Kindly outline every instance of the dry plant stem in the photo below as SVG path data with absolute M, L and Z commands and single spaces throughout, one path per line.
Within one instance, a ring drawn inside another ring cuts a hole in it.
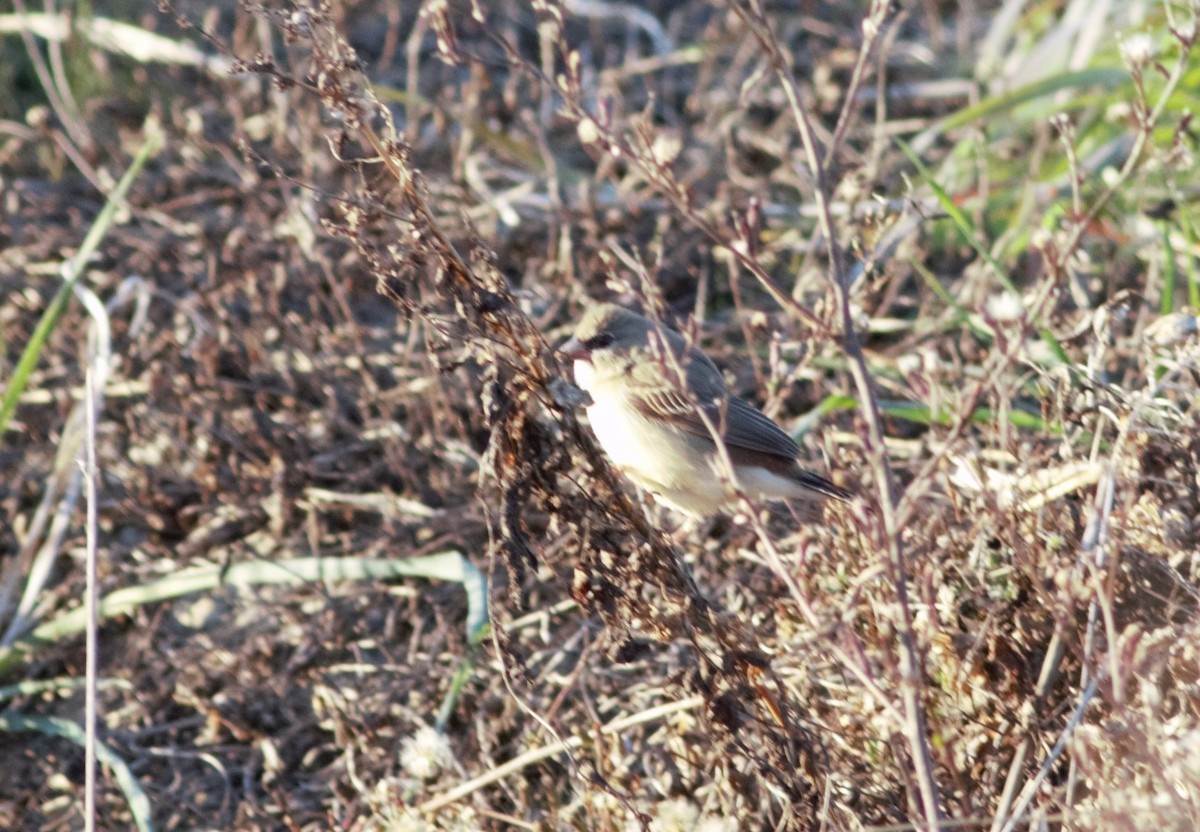
M 1115 494 L 1115 479 L 1111 465 L 1098 485 L 1094 500 L 1095 516 L 1085 533 L 1082 545 L 1081 560 L 1090 559 L 1100 568 L 1106 560 L 1106 543 Z M 991 828 L 992 832 L 1011 829 L 1032 798 L 1031 786 L 1028 782 L 1022 793 L 1027 795 L 1018 809 L 1010 815 L 1010 808 L 1015 797 L 1020 775 L 1032 746 L 1032 738 L 1027 736 L 1019 747 L 1011 763 L 995 818 Z M 1057 677 L 1057 670 L 1065 649 L 1061 633 L 1056 630 L 1044 660 L 1035 695 L 1035 709 L 1041 705 Z M 1089 668 L 1093 651 L 1097 601 L 1094 597 L 1089 607 L 1087 632 L 1081 679 L 1081 686 L 1094 692 L 1095 680 L 1088 682 Z M 1068 779 L 1067 795 L 1064 804 L 1064 811 L 1070 808 L 1074 776 L 1075 762 L 1072 758 Z M 1062 751 L 1056 745 L 1056 752 L 1043 765 L 1035 781 L 1039 784 L 1051 761 Z M 1110 660 L 1116 662 L 1116 633 L 1110 630 Z M 1086 693 L 1080 704 L 1079 716 L 1090 697 Z M 1118 440 L 1117 455 L 1123 441 L 1123 437 Z M 1110 675 L 1116 672 L 1115 665 L 1110 668 Z M 1113 675 L 1114 682 L 1120 677 Z
M 831 283 L 843 326 L 843 344 L 860 401 L 860 411 L 865 424 L 867 445 L 864 450 L 879 492 L 879 507 L 887 556 L 900 614 L 899 630 L 900 644 L 899 660 L 902 704 L 904 709 L 903 725 L 924 807 L 927 828 L 935 831 L 942 816 L 940 792 L 936 781 L 921 691 L 923 684 L 922 662 L 916 642 L 908 596 L 908 570 L 897 521 L 895 485 L 887 455 L 876 392 L 854 325 L 843 253 L 837 242 L 830 206 L 829 189 L 810 117 L 799 96 L 794 80 L 790 60 L 780 45 L 760 4 L 756 1 L 751 12 L 735 6 L 769 55 L 793 113 L 814 182 L 813 195 L 831 266 Z
M 859 111 L 857 99 L 862 85 L 866 79 L 867 69 L 876 41 L 883 30 L 890 8 L 890 0 L 873 0 L 870 11 L 863 19 L 861 27 L 864 38 L 857 55 L 850 79 L 843 93 L 843 102 L 834 131 L 829 136 L 824 157 L 820 161 L 821 171 L 812 170 L 816 179 L 828 181 L 831 170 L 836 164 L 846 132 L 852 119 Z M 828 230 L 819 223 L 800 273 L 807 272 L 809 262 L 819 250 L 821 236 L 828 240 Z M 877 107 L 880 119 L 886 108 L 885 79 L 881 74 L 879 82 L 879 93 Z M 761 7 L 761 0 L 753 0 L 756 11 L 764 16 Z M 869 169 L 874 171 L 878 161 L 873 159 Z M 793 291 L 801 287 L 798 281 Z M 875 141 L 876 149 L 880 143 Z
M 1082 695 L 1081 700 L 1068 724 L 1064 729 L 1054 747 L 1034 778 L 1028 783 L 1023 791 L 1021 799 L 1012 815 L 998 832 L 1013 832 L 1036 795 L 1039 788 L 1052 769 L 1054 764 L 1065 750 L 1066 744 L 1082 720 L 1088 706 L 1096 694 L 1100 680 L 1100 676 L 1089 683 Z
M 99 193 L 104 193 L 106 188 L 95 168 L 87 162 L 82 153 L 68 135 L 59 130 L 52 130 L 51 136 L 64 155 L 75 165 L 77 169 Z
M 574 736 L 565 741 L 530 750 L 479 776 L 467 781 L 420 805 L 418 811 L 425 814 L 434 812 L 457 801 L 476 790 L 502 779 L 533 764 L 583 746 L 585 742 L 585 737 Z M 705 703 L 703 697 L 695 696 L 665 704 L 615 721 L 603 726 L 600 730 L 600 735 L 611 735 L 671 714 L 702 707 Z
M 1009 815 L 1020 782 L 1020 778 L 1034 742 L 1032 734 L 1027 734 L 1018 748 L 1011 763 L 1006 777 L 997 811 L 990 832 L 998 832 L 1001 826 Z M 1056 629 L 1052 637 L 1040 671 L 1034 698 L 1034 712 L 1038 713 L 1058 678 L 1058 668 L 1065 653 L 1066 644 L 1062 633 Z
M 1080 174 L 1073 144 L 1073 132 L 1067 122 L 1057 124 L 1069 164 L 1073 208 L 1079 220 L 1073 226 L 1058 256 L 1051 263 L 1056 274 L 1063 274 L 1082 241 L 1083 234 L 1104 207 L 1136 171 L 1162 112 L 1186 70 L 1196 34 L 1176 33 L 1181 53 L 1155 106 L 1140 123 L 1134 146 L 1116 178 L 1084 214 L 1079 191 Z M 1032 737 L 1026 737 L 1018 748 L 1010 765 L 991 832 L 1011 827 L 1020 812 L 1008 817 L 1024 765 L 1032 748 Z M 1064 653 L 1062 634 L 1056 632 L 1051 641 L 1039 678 L 1035 701 L 1041 702 L 1057 678 L 1057 670 Z M 1112 506 L 1111 470 L 1098 487 L 1099 515 L 1106 522 Z M 1044 306 L 1050 299 L 1055 281 L 1047 281 L 1027 314 L 1027 321 L 1039 319 Z M 1094 597 L 1089 607 L 1087 648 L 1081 683 L 1087 686 L 1088 662 L 1091 651 L 1097 602 Z M 1072 757 L 1068 777 L 1065 808 L 1069 810 L 1075 785 L 1075 761 Z M 1125 420 L 1115 446 L 1114 459 L 1119 455 L 1133 418 Z M 1106 488 L 1107 499 L 1100 501 L 1101 488 Z M 1116 662 L 1115 651 L 1111 651 L 1110 659 Z M 1093 448 L 1093 458 L 1098 451 L 1098 445 Z M 1032 331 L 1032 326 L 1026 325 L 1026 331 Z M 1116 680 L 1115 669 L 1109 669 Z
M 1063 249 L 1063 255 L 1057 265 L 1064 269 L 1067 259 L 1079 245 L 1083 235 L 1107 204 L 1124 185 L 1138 168 L 1152 136 L 1154 128 L 1188 67 L 1190 54 L 1195 44 L 1197 22 L 1193 19 L 1191 32 L 1172 30 L 1180 47 L 1180 54 L 1154 107 L 1140 123 L 1133 147 L 1119 173 L 1096 200 L 1087 214 L 1077 221 Z
M 1021 775 L 1033 746 L 1033 736 L 1027 735 L 1018 747 L 1009 766 L 996 813 L 993 819 L 992 832 L 996 832 L 1007 816 L 1021 781 Z M 1044 701 L 1058 678 L 1058 669 L 1065 652 L 1064 634 L 1057 629 L 1049 643 L 1040 671 L 1034 699 L 1036 709 Z M 987 390 L 992 389 L 1002 373 L 1012 367 L 1016 361 L 1016 354 L 1005 354 L 1000 358 L 984 380 L 975 386 L 966 402 L 971 408 L 962 410 L 951 441 L 958 441 L 969 422 L 969 414 Z M 1021 339 L 1027 338 L 1035 331 L 1032 322 L 1038 314 L 1034 311 L 1026 317 L 1021 329 Z M 942 452 L 934 456 L 918 476 L 918 480 L 948 453 L 952 442 L 947 442 Z M 1034 310 L 1040 309 L 1043 302 L 1051 296 L 1050 288 L 1054 282 L 1046 281 L 1038 298 L 1032 306 Z M 916 508 L 915 504 L 906 499 L 902 503 L 901 522 L 906 524 Z
M 1098 484 L 1093 503 L 1095 514 L 1081 542 L 1081 559 L 1098 569 L 1104 568 L 1107 563 L 1108 526 L 1113 509 L 1116 487 L 1114 472 L 1137 420 L 1137 412 L 1121 421 L 1117 437 L 1113 443 L 1108 469 Z M 1011 827 L 1009 814 L 1024 765 L 1032 748 L 1032 738 L 1027 736 L 1022 742 L 1012 760 L 992 828 L 992 832 Z M 1058 676 L 1058 668 L 1065 651 L 1064 635 L 1056 630 L 1047 649 L 1035 694 L 1035 703 L 1041 705 Z M 1089 605 L 1084 656 L 1080 686 L 1087 689 L 1093 682 L 1089 682 L 1091 656 L 1094 649 L 1094 631 L 1099 600 L 1094 596 Z M 1109 675 L 1117 686 L 1120 678 L 1117 667 L 1118 651 L 1114 649 L 1117 634 L 1110 615 L 1105 615 L 1109 634 Z M 1070 811 L 1076 780 L 1076 760 L 1072 757 L 1068 773 L 1064 811 Z M 1097 462 L 1101 449 L 1099 438 L 1102 432 L 1097 429 L 1097 441 L 1093 444 L 1091 459 Z
M 1116 487 L 1115 470 L 1139 415 L 1136 409 L 1121 424 L 1110 458 L 1108 469 L 1098 485 L 1093 504 L 1096 515 L 1085 533 L 1081 548 L 1081 560 L 1095 572 L 1112 568 L 1108 550 L 1109 526 L 1115 500 Z M 1123 698 L 1119 668 L 1119 637 L 1112 616 L 1110 599 L 1103 596 L 1104 589 L 1097 574 L 1095 592 L 1089 605 L 1085 643 L 1080 682 L 1081 687 L 1088 685 L 1095 642 L 1095 624 L 1098 610 L 1103 608 L 1108 640 L 1109 675 L 1113 684 L 1112 694 L 1115 701 L 1121 702 Z M 1068 772 L 1064 811 L 1070 810 L 1077 781 L 1076 760 L 1072 757 Z
M 41 53 L 33 36 L 28 29 L 21 29 L 21 35 L 28 55 L 40 82 L 53 110 L 70 136 L 70 140 L 78 149 L 90 152 L 93 146 L 90 135 L 78 116 L 77 107 L 72 107 L 74 100 L 68 93 L 65 98 L 55 82 L 55 78 Z M 28 16 L 29 12 L 24 0 L 13 0 L 13 8 L 19 15 Z
M 454 280 L 470 285 L 474 280 L 470 267 L 450 240 L 441 230 L 411 174 L 397 162 L 395 147 L 387 147 L 370 125 L 364 122 L 361 126 L 362 133 L 402 189 L 412 209 L 422 221 L 422 232 L 431 240 Z M 498 327 L 506 338 L 505 345 L 524 361 L 523 371 L 541 388 L 545 388 L 551 380 L 546 363 L 539 360 L 539 356 L 550 351 L 539 330 L 531 326 L 525 327 L 527 331 L 519 334 L 515 331 L 509 318 L 502 315 L 495 315 L 492 323 Z M 535 349 L 529 349 L 521 334 L 535 339 Z
M 398 185 L 397 193 L 411 217 L 403 220 L 410 227 L 404 231 L 429 249 L 447 285 L 444 291 L 458 303 L 471 304 L 478 311 L 480 330 L 473 337 L 486 340 L 513 356 L 515 377 L 510 383 L 509 395 L 542 396 L 558 371 L 543 337 L 513 306 L 502 284 L 494 284 L 475 273 L 442 230 L 426 202 L 416 173 L 409 163 L 407 148 L 397 140 L 386 110 L 380 108 L 368 89 L 357 82 L 347 83 L 346 57 L 350 52 L 334 31 L 321 20 L 310 35 L 295 29 L 311 41 L 316 64 L 333 68 L 322 75 L 331 84 L 317 91 L 328 106 L 353 125 L 353 132 L 376 153 L 369 161 L 383 166 Z M 609 498 L 605 510 L 642 536 L 650 545 L 652 556 L 662 565 L 654 570 L 663 590 L 680 602 L 685 615 L 678 621 L 661 622 L 662 634 L 699 634 L 714 638 L 729 656 L 745 653 L 745 644 L 717 619 L 711 605 L 703 598 L 678 554 L 659 531 L 652 529 L 618 484 L 611 468 L 604 462 L 593 444 L 577 433 L 578 444 L 587 457 L 598 485 Z M 501 461 L 494 472 L 503 490 L 515 485 L 517 490 L 506 492 L 505 499 L 522 500 L 520 474 L 503 455 L 517 455 L 509 434 L 500 434 L 495 449 Z M 419 314 L 422 310 L 395 292 L 385 279 L 380 288 L 402 305 Z M 519 522 L 517 503 L 506 503 L 501 524 Z M 510 363 L 498 353 L 492 357 L 498 365 Z M 370 126 L 379 120 L 382 133 Z M 275 72 L 269 67 L 258 71 Z
M 98 415 L 103 405 L 103 390 L 111 371 L 111 330 L 108 311 L 98 297 L 85 284 L 77 283 L 72 287 L 92 319 L 87 338 L 87 369 L 85 379 L 83 458 L 80 461 L 87 501 L 85 614 L 86 620 L 85 699 L 85 829 L 90 832 L 95 829 L 96 810 L 97 726 L 98 711 L 97 688 L 99 603 L 97 572 L 98 546 L 96 427 Z
M 908 13 L 904 8 L 897 12 L 896 18 L 888 29 L 884 40 L 878 52 L 878 67 L 876 89 L 876 116 L 870 150 L 867 157 L 867 175 L 872 179 L 877 178 L 884 151 L 888 141 L 884 130 L 888 114 L 886 63 L 887 57 Z M 845 106 L 849 106 L 853 99 L 848 97 Z
M 6 629 L 0 640 L 0 649 L 11 645 L 29 628 L 37 599 L 49 576 L 50 570 L 68 530 L 80 489 L 82 473 L 75 461 L 79 449 L 81 420 L 73 413 L 63 430 L 63 444 L 55 459 L 55 466 L 29 528 L 17 554 L 4 571 L 4 580 L 0 588 L 0 621 L 7 621 Z M 26 583 L 16 606 L 10 603 L 22 580 Z
M 419 135 L 421 121 L 424 116 L 423 98 L 420 94 L 420 49 L 429 27 L 427 16 L 419 9 L 406 44 L 405 50 L 406 60 L 406 89 L 408 96 L 405 106 L 406 120 L 405 140 L 410 144 L 414 143 Z
M 81 471 L 74 463 L 83 419 L 81 407 L 77 406 L 68 420 L 56 459 L 54 477 L 48 487 L 16 559 L 0 572 L 0 623 L 7 619 L 7 629 L 0 641 L 0 647 L 10 644 L 17 639 L 26 626 L 67 528 L 79 490 Z M 63 264 L 63 283 L 42 318 L 23 354 L 0 406 L 0 432 L 16 404 L 16 391 L 20 390 L 36 362 L 42 345 L 67 305 L 73 287 L 78 289 L 84 266 L 110 227 L 134 180 L 151 155 L 161 147 L 163 136 L 151 122 L 147 122 L 146 138 L 129 168 L 110 194 L 104 207 L 89 229 L 76 254 Z M 58 505 L 48 539 L 39 548 L 38 544 L 59 493 L 67 495 Z M 20 580 L 25 580 L 25 589 L 16 609 L 10 609 L 10 602 Z M 85 303 L 89 303 L 89 292 L 81 295 Z M 104 386 L 102 382 L 97 388 L 103 393 Z
M 831 167 L 835 164 L 838 153 L 852 118 L 858 112 L 857 101 L 859 91 L 866 78 L 868 63 L 874 50 L 875 44 L 884 27 L 889 9 L 890 3 L 875 0 L 862 25 L 864 40 L 860 47 L 850 79 L 844 92 L 844 99 L 837 123 L 828 144 L 825 157 L 822 161 L 822 174 L 828 175 Z M 884 100 L 881 96 L 879 106 L 883 106 Z
M 657 189 L 685 219 L 704 234 L 722 252 L 732 257 L 734 261 L 752 275 L 774 300 L 798 320 L 807 325 L 818 335 L 828 335 L 828 330 L 823 322 L 786 292 L 763 267 L 752 251 L 749 240 L 728 233 L 696 210 L 685 190 L 677 183 L 670 171 L 654 158 L 651 152 L 640 148 L 605 128 L 596 125 L 599 133 L 596 144 L 614 156 L 626 159 L 634 164 L 647 181 Z M 591 115 L 582 103 L 582 93 L 574 87 L 561 103 L 579 123 L 595 123 Z
M 63 59 L 62 42 L 56 39 L 50 39 L 47 43 L 47 49 L 50 59 L 50 63 L 57 91 L 65 107 L 77 125 L 86 132 L 82 112 L 73 94 L 70 85 Z M 52 18 L 57 15 L 53 0 L 44 0 L 45 13 Z M 88 148 L 89 144 L 82 144 L 80 148 Z
M 562 739 L 559 733 L 550 723 L 553 713 L 553 706 L 545 717 L 540 714 L 520 696 L 514 684 L 508 663 L 505 661 L 506 653 L 501 642 L 503 634 L 502 629 L 495 617 L 489 611 L 489 618 L 492 622 L 491 637 L 493 648 L 497 657 L 503 683 L 506 690 L 518 707 L 551 735 L 561 750 L 566 753 L 571 767 L 578 770 L 579 765 L 571 753 L 572 746 Z M 488 546 L 492 554 L 489 560 L 489 570 L 487 585 L 491 587 L 496 585 L 494 574 L 497 560 L 495 546 Z M 491 603 L 489 596 L 489 608 Z
M 742 491 L 738 484 L 735 470 L 723 438 L 725 432 L 711 418 L 703 403 L 693 398 L 692 405 L 713 440 L 721 469 L 720 474 L 734 488 L 735 494 L 751 521 L 758 539 L 767 550 L 769 565 L 783 581 L 801 613 L 816 633 L 824 633 L 829 629 L 805 596 L 791 571 L 786 565 L 769 531 L 761 521 L 752 503 Z M 872 675 L 870 665 L 864 656 L 852 656 L 835 642 L 831 651 L 880 703 L 892 717 L 900 719 L 902 715 Z M 654 312 L 655 303 L 647 305 L 656 328 L 658 342 L 653 345 L 658 359 L 673 376 L 680 390 L 687 390 L 686 373 L 676 354 L 665 346 L 667 341 L 662 322 Z M 654 285 L 643 265 L 618 247 L 613 250 L 629 268 L 637 273 L 646 291 L 653 291 Z
M 96 479 L 97 475 L 95 444 L 97 414 L 96 410 L 95 373 L 90 366 L 86 378 L 86 457 L 84 462 L 87 504 L 86 555 L 86 594 L 85 603 L 87 608 L 85 714 L 85 802 L 84 819 L 86 832 L 94 832 L 96 817 L 96 742 L 97 706 L 98 622 L 97 549 L 98 524 Z

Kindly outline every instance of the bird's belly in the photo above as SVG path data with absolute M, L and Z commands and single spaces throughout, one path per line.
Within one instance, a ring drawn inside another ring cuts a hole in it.
M 702 440 L 666 425 L 657 424 L 643 416 L 632 407 L 619 400 L 592 404 L 587 410 L 592 430 L 611 461 L 639 486 L 655 494 L 665 503 L 688 514 L 699 516 L 711 513 L 729 498 L 729 488 L 714 471 L 712 449 Z
M 671 436 L 672 431 L 654 425 L 647 419 L 623 403 L 604 403 L 594 403 L 587 410 L 590 424 L 593 431 L 606 453 L 617 466 L 629 470 L 670 468 L 669 460 L 673 456 L 677 457 L 681 450 Z

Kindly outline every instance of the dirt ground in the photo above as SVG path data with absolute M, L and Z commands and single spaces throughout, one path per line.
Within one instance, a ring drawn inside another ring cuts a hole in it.
M 1195 144 L 1186 118 L 1200 64 L 1177 42 L 1145 76 L 1150 103 L 1179 60 L 1184 81 L 1150 134 L 1154 150 L 1091 215 L 1141 128 L 1105 112 L 1135 88 L 1119 59 L 1066 87 L 1083 161 L 1069 162 L 1049 111 L 1004 110 L 957 127 L 942 120 L 1001 93 L 974 79 L 1003 4 L 900 4 L 858 78 L 865 9 L 824 2 L 743 7 L 685 0 L 624 4 L 338 3 L 330 8 L 123 0 L 92 11 L 197 48 L 207 63 L 151 60 L 77 36 L 42 50 L 50 73 L 70 79 L 73 101 L 51 101 L 19 36 L 2 34 L 0 133 L 0 378 L 7 387 L 72 257 L 155 122 L 164 138 L 82 272 L 82 282 L 110 308 L 113 363 L 95 433 L 100 595 L 147 587 L 162 593 L 124 606 L 100 627 L 100 738 L 142 789 L 156 830 L 679 829 L 928 829 L 932 813 L 970 828 L 1193 829 L 1200 825 L 1200 419 L 1194 308 L 1196 177 L 1169 156 Z M 858 496 L 797 514 L 780 503 L 690 524 L 639 494 L 603 462 L 554 351 L 589 298 L 643 306 L 698 339 L 732 386 L 797 436 L 806 462 Z M 0 443 L 0 629 L 6 628 L 44 538 L 30 535 L 46 491 L 70 492 L 72 417 L 83 397 L 90 316 L 74 299 L 43 348 Z M 58 685 L 0 697 L 0 828 L 33 831 L 82 826 L 84 751 L 52 727 L 83 720 L 83 691 Z M 0 644 L 0 685 L 83 678 L 86 650 L 78 629 L 31 641 Z M 81 496 L 34 600 L 31 623 L 51 622 L 83 603 L 86 537 Z M 101 769 L 96 828 L 134 829 L 136 802 L 110 768 Z M 1062 3 L 1028 10 L 998 63 L 1068 20 Z M 838 147 L 820 180 L 813 174 L 789 89 L 799 90 L 821 148 Z M 838 289 L 815 194 L 828 198 L 848 280 Z M 323 573 L 336 560 L 401 571 L 356 580 Z M 471 589 L 486 580 L 492 629 L 473 629 Z M 847 320 L 872 380 L 877 420 L 865 403 Z M 916 171 L 895 136 L 934 169 L 942 194 Z M 1123 147 L 1109 174 L 1069 176 Z M 174 582 L 211 566 L 214 584 L 191 590 Z M 461 581 L 435 571 L 430 555 L 464 566 Z M 955 226 L 957 205 L 985 253 Z M 301 559 L 318 559 L 319 580 L 302 578 Z

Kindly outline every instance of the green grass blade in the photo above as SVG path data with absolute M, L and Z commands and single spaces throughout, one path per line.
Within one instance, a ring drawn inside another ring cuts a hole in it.
M 898 145 L 916 169 L 921 179 L 933 192 L 940 206 L 948 215 L 963 238 L 989 266 L 1005 289 L 1019 299 L 1021 295 L 1007 273 L 979 238 L 973 223 L 934 178 L 931 171 L 927 168 L 911 147 L 900 139 L 895 139 Z M 1043 327 L 1038 330 L 1040 336 L 1055 357 L 1064 364 L 1070 366 L 1070 360 L 1060 343 L 1048 328 Z
M 1176 270 L 1175 251 L 1171 240 L 1170 227 L 1164 222 L 1162 230 L 1163 243 L 1165 255 L 1164 260 L 1163 286 L 1160 304 L 1160 314 L 1167 315 L 1174 311 L 1175 299 L 1175 285 L 1177 277 Z
M 113 749 L 101 742 L 96 742 L 96 757 L 110 770 L 126 799 L 139 832 L 153 832 L 151 804 L 146 794 L 128 766 Z M 4 711 L 0 716 L 0 731 L 11 733 L 32 733 L 65 738 L 83 747 L 85 743 L 85 733 L 81 726 L 69 720 L 57 717 L 30 716 Z
M 468 619 L 467 623 L 468 647 L 466 656 L 460 663 L 439 708 L 435 723 L 436 729 L 443 732 L 461 693 L 476 667 L 475 655 L 478 647 L 491 633 L 487 618 L 487 592 L 485 576 L 472 564 L 466 558 L 462 558 L 464 568 L 462 583 L 468 597 Z
M 1200 262 L 1195 256 L 1190 256 L 1185 259 L 1187 271 L 1188 302 L 1191 309 L 1200 312 Z M 1188 206 L 1184 205 L 1180 207 L 1180 224 L 1188 252 L 1195 252 L 1197 248 L 1197 240 L 1195 228 Z
M 30 680 L 0 687 L 0 703 L 21 696 L 37 696 L 47 693 L 63 693 L 83 688 L 86 683 L 86 679 L 71 677 L 61 677 L 47 680 Z M 126 680 L 118 679 L 101 679 L 96 682 L 99 689 L 119 688 L 128 690 L 132 690 L 134 686 Z
M 110 227 L 116 214 L 133 182 L 151 156 L 163 145 L 163 134 L 157 127 L 148 125 L 146 138 L 130 166 L 107 199 L 106 203 L 94 221 L 76 255 L 64 264 L 64 281 L 39 321 L 15 368 L 13 375 L 5 386 L 3 397 L 0 401 L 0 440 L 4 435 L 10 419 L 37 363 L 45 343 L 67 307 L 74 286 L 88 261 Z
M 1009 92 L 992 96 L 974 105 L 969 106 L 945 118 L 936 128 L 940 132 L 956 129 L 1016 107 L 1024 103 L 1065 90 L 1098 86 L 1110 91 L 1130 81 L 1128 71 L 1119 67 L 1091 68 L 1070 72 L 1065 72 L 1033 83 Z
M 940 206 L 950 218 L 964 239 L 991 268 L 1004 287 L 1019 298 L 1020 294 L 1005 270 L 982 243 L 972 222 L 953 200 L 941 185 L 937 182 L 932 173 L 909 145 L 902 140 L 896 139 L 897 144 L 913 165 L 921 179 L 933 192 Z
M 971 313 L 947 292 L 941 285 L 934 274 L 920 262 L 914 260 L 910 264 L 925 283 L 938 298 L 955 311 L 953 318 L 945 326 L 939 326 L 939 330 L 961 326 L 965 324 L 975 336 L 985 343 L 991 343 L 994 339 L 994 333 L 990 328 L 981 322 L 980 316 Z
M 485 577 L 459 552 L 445 552 L 418 558 L 381 560 L 352 557 L 318 557 L 276 561 L 253 561 L 235 564 L 227 569 L 217 565 L 192 567 L 148 584 L 115 590 L 100 601 L 99 616 L 103 620 L 130 613 L 145 605 L 223 586 L 242 586 L 361 580 L 387 580 L 402 577 L 420 577 L 462 583 L 468 591 L 468 637 L 475 637 L 487 621 Z M 81 632 L 86 624 L 85 610 L 80 607 L 63 613 L 38 627 L 29 635 L 0 651 L 0 673 L 6 672 L 37 646 L 54 642 Z
M 904 400 L 880 400 L 878 404 L 881 412 L 886 416 L 926 426 L 934 425 L 947 426 L 954 425 L 955 419 L 953 412 L 944 408 L 933 412 L 928 405 Z M 1011 407 L 1006 416 L 1010 423 L 1020 429 L 1061 435 L 1062 427 L 1058 424 L 1048 423 L 1037 414 Z M 858 407 L 857 399 L 851 396 L 833 394 L 823 399 L 813 412 L 823 415 L 836 411 L 853 410 Z M 995 421 L 997 414 L 992 408 L 980 407 L 971 412 L 970 421 L 974 424 L 989 424 Z

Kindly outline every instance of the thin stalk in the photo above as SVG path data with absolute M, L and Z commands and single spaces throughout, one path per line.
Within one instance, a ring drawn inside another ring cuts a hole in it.
M 843 253 L 837 241 L 830 204 L 829 188 L 810 116 L 800 99 L 788 57 L 780 48 L 778 41 L 760 4 L 756 1 L 753 13 L 735 6 L 769 56 L 793 114 L 814 183 L 813 196 L 831 270 L 830 281 L 841 319 L 844 349 L 861 404 L 860 412 L 866 429 L 865 456 L 871 466 L 879 497 L 879 506 L 887 557 L 900 614 L 899 631 L 900 645 L 899 660 L 901 697 L 904 714 L 903 728 L 912 758 L 928 831 L 935 832 L 942 817 L 940 791 L 935 777 L 926 716 L 920 694 L 923 666 L 917 646 L 908 591 L 908 568 L 897 522 L 897 491 L 887 454 L 877 394 L 854 323 L 850 300 L 850 290 Z

